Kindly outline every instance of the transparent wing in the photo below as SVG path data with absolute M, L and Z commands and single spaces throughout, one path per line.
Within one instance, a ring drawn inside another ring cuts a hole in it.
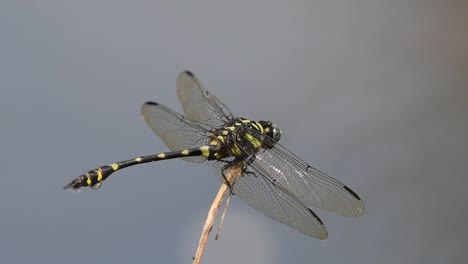
M 316 214 L 303 203 L 296 198 L 288 191 L 276 185 L 268 178 L 248 173 L 240 177 L 233 185 L 233 193 L 250 206 L 271 218 L 309 236 L 324 240 L 328 237 L 328 233 L 326 227 Z M 217 175 L 222 182 L 224 179 L 222 172 L 225 163 L 219 162 L 215 162 L 214 167 Z
M 152 131 L 158 135 L 168 147 L 172 151 L 177 151 L 192 148 L 196 148 L 208 144 L 210 132 L 210 127 L 203 125 L 161 104 L 153 102 L 147 102 L 142 105 L 141 112 L 145 121 Z M 185 157 L 184 160 L 192 162 L 202 162 L 206 160 L 204 157 Z
M 182 104 L 185 115 L 201 123 L 207 124 L 212 127 L 221 127 L 229 120 L 233 118 L 232 114 L 228 108 L 217 98 L 209 92 L 197 78 L 189 71 L 184 71 L 177 77 L 177 93 L 179 100 Z
M 266 178 L 278 185 L 289 191 L 296 197 L 308 205 L 316 207 L 345 216 L 350 216 L 354 217 L 361 216 L 364 212 L 364 205 L 362 201 L 356 193 L 342 183 L 309 165 L 282 146 L 276 142 L 273 148 L 259 151 L 256 156 L 253 162 L 249 165 L 248 170 L 252 170 L 263 178 Z

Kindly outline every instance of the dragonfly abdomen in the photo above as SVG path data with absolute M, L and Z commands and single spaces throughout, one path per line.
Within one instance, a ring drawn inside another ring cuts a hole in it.
M 98 167 L 95 169 L 91 170 L 84 174 L 79 176 L 63 188 L 66 189 L 78 189 L 82 187 L 90 187 L 96 189 L 101 187 L 103 181 L 113 173 L 124 168 L 144 163 L 154 162 L 164 160 L 179 158 L 199 156 L 209 159 L 214 159 L 215 155 L 219 151 L 219 146 L 212 145 L 208 146 L 203 146 L 198 148 L 181 150 L 182 151 L 165 152 L 157 154 L 137 157 L 132 159 L 113 163 Z

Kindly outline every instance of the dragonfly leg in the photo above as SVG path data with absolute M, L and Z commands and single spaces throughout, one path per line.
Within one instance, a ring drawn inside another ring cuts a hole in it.
M 254 174 L 252 175 L 256 176 L 254 172 L 248 170 L 248 166 L 253 163 L 256 158 L 256 156 L 257 155 L 253 154 L 244 161 L 244 165 L 243 165 L 242 169 L 245 174 Z
M 232 166 L 231 163 L 232 162 L 227 162 L 227 164 L 223 166 L 222 170 L 221 171 L 222 175 L 224 179 L 224 181 L 228 186 L 231 194 L 234 195 L 231 183 L 230 183 L 225 174 L 225 170 L 226 171 Z

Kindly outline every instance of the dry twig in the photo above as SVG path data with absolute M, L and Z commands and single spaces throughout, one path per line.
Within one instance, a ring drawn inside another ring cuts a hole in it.
M 215 240 L 218 240 L 220 232 L 221 232 L 222 226 L 230 201 L 231 197 L 232 197 L 232 193 L 230 191 L 226 200 L 225 209 L 224 207 L 223 213 L 221 217 L 219 225 L 215 236 Z
M 197 250 L 195 255 L 193 259 L 193 264 L 200 264 L 207 242 L 208 238 L 213 226 L 217 213 L 227 191 L 229 191 L 229 187 L 225 180 L 222 184 L 212 204 L 207 216 L 202 232 Z M 242 169 L 241 165 L 236 166 L 231 166 L 226 175 L 226 179 L 229 181 L 229 185 L 233 186 L 237 180 L 242 174 Z

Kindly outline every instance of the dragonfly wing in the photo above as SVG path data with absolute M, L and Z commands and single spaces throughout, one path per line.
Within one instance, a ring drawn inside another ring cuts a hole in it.
M 142 105 L 141 111 L 143 118 L 152 131 L 159 136 L 171 151 L 178 151 L 190 148 L 196 148 L 208 144 L 210 127 L 206 126 L 191 119 L 161 104 L 153 102 L 147 102 Z M 192 162 L 202 162 L 207 159 L 203 157 L 186 157 L 182 159 Z
M 309 236 L 321 239 L 325 239 L 329 236 L 326 227 L 317 215 L 303 203 L 291 194 L 288 190 L 276 185 L 268 178 L 250 173 L 246 173 L 237 179 L 233 186 L 232 192 L 250 206 L 271 218 Z M 217 174 L 221 181 L 225 181 L 222 172 L 226 163 L 216 162 L 214 166 Z
M 206 124 L 212 127 L 221 127 L 230 120 L 234 118 L 227 106 L 222 103 L 219 99 L 209 92 L 197 78 L 190 71 L 184 71 L 177 77 L 177 93 L 179 100 L 182 104 L 185 115 L 201 123 Z
M 273 148 L 260 151 L 251 165 L 250 165 L 257 174 L 274 182 L 289 191 L 296 197 L 306 204 L 345 216 L 350 216 L 354 217 L 361 216 L 365 210 L 363 202 L 356 193 L 342 183 L 311 166 L 303 161 L 278 143 L 276 143 Z

